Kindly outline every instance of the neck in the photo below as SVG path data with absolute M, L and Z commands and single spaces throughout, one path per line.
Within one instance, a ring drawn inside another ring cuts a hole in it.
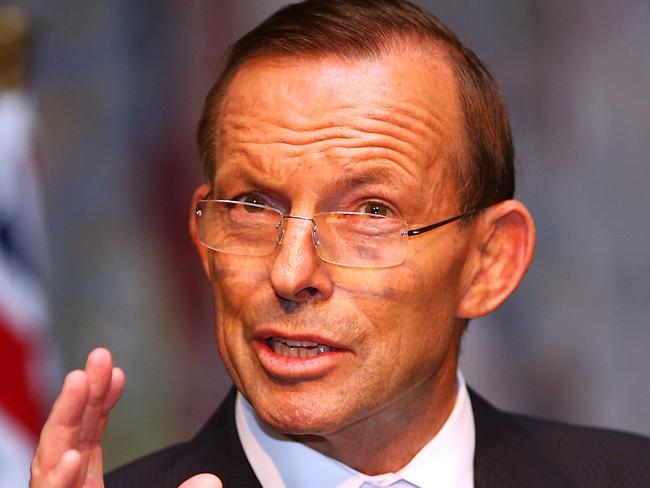
M 327 436 L 293 436 L 296 440 L 365 474 L 374 475 L 398 471 L 408 463 L 437 433 L 444 424 L 453 409 L 457 395 L 456 362 L 452 361 L 448 368 L 441 371 L 399 398 L 379 412 L 374 412 L 369 416 Z

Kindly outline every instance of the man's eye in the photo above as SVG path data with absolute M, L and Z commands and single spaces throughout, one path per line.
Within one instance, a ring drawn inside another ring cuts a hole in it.
M 380 202 L 372 201 L 364 203 L 361 209 L 361 212 L 371 214 L 385 216 L 392 216 L 392 211 L 387 205 Z
M 244 195 L 241 195 L 235 198 L 234 200 L 244 203 L 248 203 L 260 205 L 265 205 L 266 203 L 265 202 L 260 196 L 252 194 L 248 194 Z
M 250 204 L 269 206 L 269 201 L 268 203 L 266 199 L 259 195 L 253 194 L 244 194 L 233 199 L 239 202 Z M 247 205 L 242 207 L 248 212 L 253 213 L 263 211 L 264 209 L 257 207 Z

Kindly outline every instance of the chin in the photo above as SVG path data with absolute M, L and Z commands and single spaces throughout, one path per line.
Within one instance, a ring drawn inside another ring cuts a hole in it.
M 270 416 L 264 416 L 260 415 L 262 421 L 278 432 L 287 435 L 308 436 L 326 436 L 342 428 L 346 423 L 338 419 L 322 415 L 316 416 L 301 415 L 281 416 L 276 415 Z
M 264 395 L 260 398 L 253 398 L 252 404 L 261 420 L 277 431 L 289 435 L 313 435 L 322 436 L 339 430 L 350 421 L 345 412 L 341 410 L 341 401 L 324 400 L 317 395 L 307 395 L 294 392 L 288 392 L 281 395 Z

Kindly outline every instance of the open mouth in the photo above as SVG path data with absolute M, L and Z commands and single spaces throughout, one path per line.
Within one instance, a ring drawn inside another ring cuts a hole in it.
M 301 341 L 291 340 L 280 337 L 271 337 L 265 341 L 268 347 L 276 354 L 283 357 L 302 358 L 312 358 L 330 352 L 336 351 L 337 349 L 333 347 L 309 341 Z

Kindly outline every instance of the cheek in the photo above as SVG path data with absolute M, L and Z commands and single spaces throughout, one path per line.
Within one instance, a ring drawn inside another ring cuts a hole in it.
M 221 323 L 220 319 L 228 317 L 231 321 L 234 317 L 238 317 L 259 290 L 263 289 L 263 285 L 269 282 L 269 273 L 261 260 L 248 257 L 240 259 L 233 256 L 226 256 L 214 252 L 210 260 L 210 273 L 215 307 L 217 314 L 217 325 Z
M 413 321 L 435 323 L 443 316 L 449 315 L 443 311 L 453 303 L 454 286 L 445 270 L 431 266 L 423 261 L 416 264 L 408 262 L 399 267 L 383 270 L 355 270 L 336 279 L 337 285 L 354 304 L 356 309 L 373 321 L 378 328 L 396 326 L 400 323 L 409 323 Z
M 252 323 L 250 317 L 256 308 L 254 304 L 260 301 L 259 295 L 268 289 L 268 273 L 263 263 L 253 258 L 240 258 L 230 255 L 226 256 L 215 252 L 210 257 L 209 261 L 215 320 L 215 338 L 222 361 L 234 383 L 240 391 L 247 392 L 246 384 L 250 384 L 249 378 L 255 369 L 247 336 L 246 324 Z
M 391 358 L 394 373 L 399 374 L 418 367 L 429 368 L 432 363 L 439 363 L 446 354 L 454 336 L 456 324 L 457 292 L 460 273 L 455 261 L 447 259 L 446 266 L 439 266 L 440 260 L 432 261 L 418 258 L 417 264 L 412 260 L 399 267 L 385 270 L 359 270 L 338 279 L 338 287 L 343 289 L 363 320 L 371 327 L 372 347 L 371 355 Z
M 216 341 L 226 367 L 232 372 L 232 364 L 235 359 L 240 356 L 246 341 L 244 324 L 246 323 L 245 314 L 252 310 L 251 303 L 255 303 L 256 296 L 265 290 L 264 283 L 268 283 L 268 274 L 259 261 L 251 258 L 241 259 L 231 256 L 225 256 L 214 252 L 210 259 L 210 272 L 214 304 Z

